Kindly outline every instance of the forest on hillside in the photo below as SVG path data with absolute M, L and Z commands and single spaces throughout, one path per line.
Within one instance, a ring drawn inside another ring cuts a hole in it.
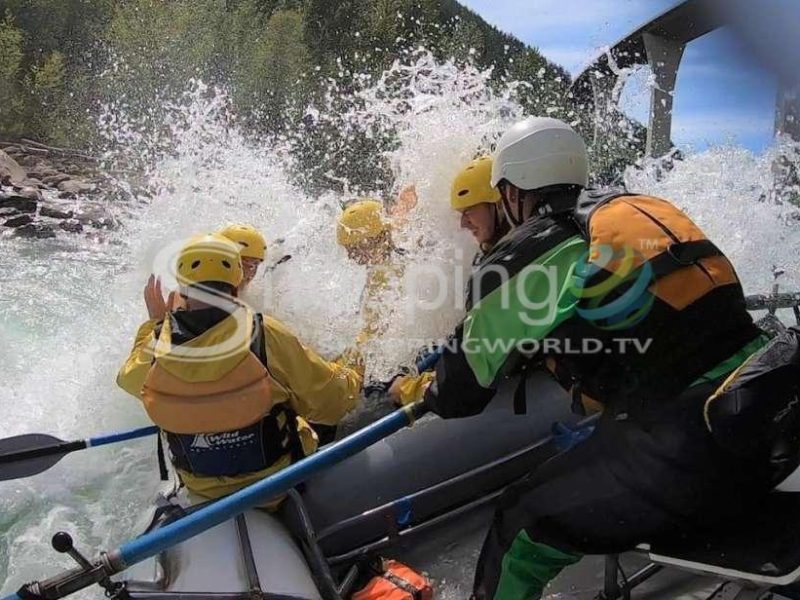
M 547 61 L 537 50 L 487 24 L 478 15 L 451 0 L 0 0 L 0 139 L 31 138 L 52 144 L 91 151 L 104 143 L 97 125 L 102 107 L 119 106 L 141 126 L 157 127 L 162 120 L 158 109 L 185 92 L 190 79 L 227 90 L 232 111 L 253 135 L 276 135 L 290 127 L 296 129 L 309 105 L 328 103 L 336 114 L 336 103 L 363 84 L 364 76 L 375 76 L 422 46 L 437 58 L 483 69 L 492 67 L 491 84 L 501 86 L 510 81 L 536 82 L 518 89 L 517 98 L 527 113 L 569 117 L 588 131 L 591 119 L 569 104 L 569 76 L 564 69 Z M 321 186 L 327 147 L 343 128 L 334 119 L 303 136 L 296 149 L 309 175 L 305 183 L 313 187 Z M 349 132 L 353 152 L 370 153 L 391 144 L 392 131 L 372 132 Z M 637 142 L 626 139 L 612 162 L 638 154 Z M 381 166 L 352 174 L 365 183 L 380 177 Z M 330 99 L 331 81 L 335 81 L 336 98 Z

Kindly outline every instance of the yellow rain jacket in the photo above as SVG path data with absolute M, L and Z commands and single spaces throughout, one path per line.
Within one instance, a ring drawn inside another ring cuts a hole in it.
M 278 321 L 270 317 L 263 317 L 261 344 L 267 361 L 254 353 L 251 342 L 254 323 L 260 322 L 248 308 L 240 307 L 230 314 L 214 309 L 173 313 L 165 322 L 150 320 L 140 326 L 130 355 L 116 377 L 118 385 L 141 400 L 149 416 L 165 432 L 176 470 L 191 491 L 208 498 L 217 498 L 231 493 L 283 468 L 317 449 L 317 437 L 307 421 L 334 426 L 357 404 L 362 386 L 362 378 L 351 369 L 325 360 L 304 345 Z
M 403 267 L 399 265 L 385 264 L 370 267 L 367 276 L 367 281 L 363 294 L 361 305 L 365 323 L 364 327 L 357 337 L 355 344 L 337 357 L 336 362 L 347 366 L 357 371 L 363 378 L 365 369 L 365 362 L 363 356 L 364 345 L 375 337 L 381 335 L 387 326 L 382 320 L 385 309 L 383 305 L 384 301 L 384 295 L 390 288 L 393 281 L 399 281 L 403 274 Z M 423 393 L 435 376 L 434 372 L 426 372 L 418 375 L 408 375 L 400 377 L 400 395 L 399 402 L 403 405 L 409 404 L 422 399 Z
M 382 320 L 385 312 L 384 295 L 390 288 L 393 281 L 399 281 L 404 271 L 403 266 L 387 263 L 368 267 L 366 284 L 362 293 L 361 303 L 361 310 L 364 320 L 365 326 L 356 338 L 355 344 L 343 352 L 335 361 L 356 371 L 363 379 L 365 370 L 365 362 L 363 356 L 363 349 L 366 343 L 382 333 L 386 328 L 386 323 Z

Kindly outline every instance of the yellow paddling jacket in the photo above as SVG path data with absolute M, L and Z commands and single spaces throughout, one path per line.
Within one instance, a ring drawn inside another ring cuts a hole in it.
M 174 466 L 190 490 L 205 497 L 214 498 L 224 496 L 285 467 L 317 449 L 317 437 L 307 421 L 334 426 L 359 400 L 362 378 L 352 369 L 326 361 L 304 345 L 277 320 L 255 314 L 245 307 L 238 307 L 231 314 L 217 308 L 174 312 L 163 322 L 151 320 L 140 326 L 131 354 L 116 377 L 118 385 L 141 400 L 148 415 L 165 433 Z

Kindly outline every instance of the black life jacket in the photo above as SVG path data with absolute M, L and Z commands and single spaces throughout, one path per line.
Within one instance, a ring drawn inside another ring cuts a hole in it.
M 706 402 L 704 414 L 707 426 L 720 446 L 732 453 L 745 458 L 762 458 L 774 486 L 792 473 L 800 463 L 800 328 L 792 327 L 778 335 L 736 369 Z
M 511 356 L 503 372 L 511 374 L 546 365 L 559 382 L 572 393 L 576 410 L 586 396 L 603 404 L 675 398 L 703 375 L 736 353 L 761 334 L 745 307 L 743 291 L 732 265 L 681 210 L 663 199 L 625 193 L 584 190 L 577 199 L 564 199 L 572 207 L 551 215 L 529 219 L 506 236 L 484 259 L 472 279 L 467 300 L 467 309 L 566 240 L 579 235 L 590 245 L 590 252 L 576 280 L 577 314 L 554 329 L 547 337 L 559 341 L 558 348 L 582 349 L 584 340 L 594 340 L 603 351 L 592 353 L 541 352 L 531 359 Z M 604 264 L 603 259 L 615 254 L 628 256 L 628 274 L 620 278 L 621 257 Z M 517 411 L 524 411 L 524 381 L 520 383 L 516 405 Z M 506 278 L 493 273 L 493 266 L 503 266 L 507 272 Z M 639 275 L 648 272 L 649 279 L 642 281 Z M 606 254 L 594 254 L 604 246 Z

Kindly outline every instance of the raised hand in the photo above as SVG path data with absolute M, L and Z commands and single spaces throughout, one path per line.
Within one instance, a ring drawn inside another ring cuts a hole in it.
M 144 299 L 148 312 L 149 318 L 161 321 L 165 318 L 168 311 L 168 308 L 163 296 L 160 279 L 151 273 L 143 292 Z

